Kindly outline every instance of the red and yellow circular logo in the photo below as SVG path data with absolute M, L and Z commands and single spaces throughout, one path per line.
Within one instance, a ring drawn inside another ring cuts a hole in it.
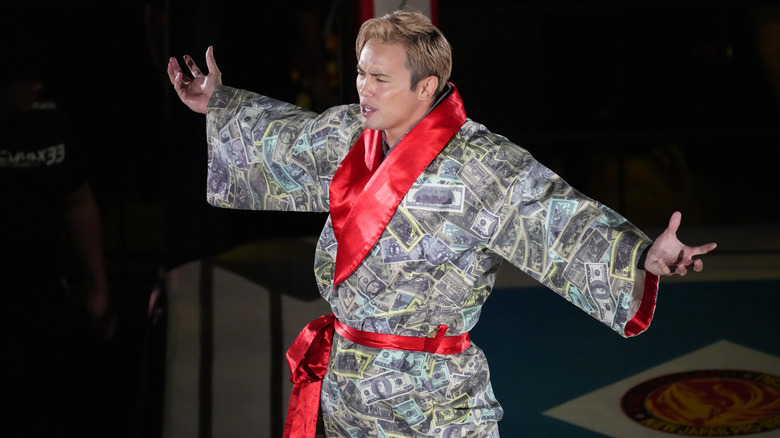
M 780 429 L 780 377 L 771 374 L 736 370 L 700 370 L 661 376 L 642 383 L 630 389 L 621 399 L 621 406 L 625 414 L 640 425 L 659 431 L 682 436 L 740 436 Z

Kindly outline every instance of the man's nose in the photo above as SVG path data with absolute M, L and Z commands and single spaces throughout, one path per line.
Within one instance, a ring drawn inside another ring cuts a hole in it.
M 368 82 L 367 80 L 363 80 L 358 82 L 358 94 L 361 96 L 365 96 L 369 94 L 370 92 L 370 87 L 368 86 Z

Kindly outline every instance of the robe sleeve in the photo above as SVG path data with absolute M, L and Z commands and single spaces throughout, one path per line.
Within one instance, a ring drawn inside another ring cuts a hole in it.
M 658 277 L 636 267 L 642 253 L 652 242 L 644 233 L 615 211 L 575 190 L 559 176 L 538 162 L 523 150 L 522 158 L 515 165 L 504 184 L 503 200 L 499 212 L 499 225 L 489 244 L 491 249 L 541 283 L 624 337 L 634 336 L 646 330 L 653 316 L 658 288 Z
M 350 133 L 354 130 L 354 117 L 346 117 L 355 111 L 346 106 L 333 108 L 319 115 L 291 104 L 244 90 L 219 86 L 208 104 L 207 121 L 208 165 L 207 200 L 213 206 L 237 209 L 320 212 L 328 212 L 328 189 L 333 173 L 351 144 L 343 131 Z

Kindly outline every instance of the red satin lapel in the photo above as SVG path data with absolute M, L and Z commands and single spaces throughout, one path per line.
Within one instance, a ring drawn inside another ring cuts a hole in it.
M 335 284 L 339 284 L 351 274 L 361 262 L 382 233 L 402 199 L 419 176 L 457 132 L 467 119 L 458 91 L 453 87 L 451 94 L 415 126 L 396 146 L 382 163 L 381 131 L 365 130 L 337 169 L 330 187 L 330 205 L 331 221 L 338 244 L 335 272 Z
M 363 189 L 382 162 L 382 136 L 381 131 L 371 130 L 365 130 L 358 139 L 343 161 L 339 165 L 330 186 L 330 210 L 334 232 L 337 237 L 341 235 L 345 219 Z M 333 220 L 334 217 L 341 220 Z

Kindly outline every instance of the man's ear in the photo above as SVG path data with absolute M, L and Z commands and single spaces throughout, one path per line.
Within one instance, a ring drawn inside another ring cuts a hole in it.
M 419 97 L 422 100 L 428 100 L 433 98 L 436 94 L 438 89 L 439 81 L 436 76 L 430 76 L 422 80 L 421 80 L 418 87 Z

